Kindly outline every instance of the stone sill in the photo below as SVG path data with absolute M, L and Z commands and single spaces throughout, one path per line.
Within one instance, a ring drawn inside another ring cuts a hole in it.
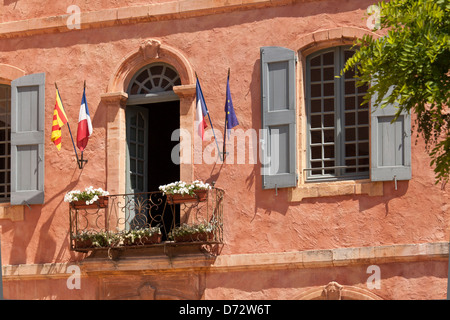
M 370 196 L 383 196 L 384 193 L 383 188 L 383 182 L 373 182 L 369 180 L 352 180 L 348 181 L 327 182 L 313 183 L 305 183 L 300 185 L 295 188 L 290 188 L 288 191 L 288 202 L 299 202 L 306 198 L 323 197 L 366 194 Z
M 57 278 L 67 278 L 72 272 L 67 270 L 72 264 L 80 267 L 83 276 L 98 274 L 118 274 L 131 272 L 135 273 L 170 272 L 202 271 L 213 272 L 245 271 L 260 270 L 270 270 L 290 268 L 315 268 L 348 266 L 368 264 L 399 263 L 421 261 L 448 261 L 449 255 L 449 242 L 435 242 L 433 243 L 385 245 L 379 246 L 342 248 L 298 251 L 292 252 L 221 255 L 215 258 L 202 254 L 183 255 L 171 257 L 163 256 L 136 256 L 119 260 L 101 259 L 100 258 L 75 262 L 38 264 L 8 265 L 3 266 L 3 281 Z
M 10 203 L 0 203 L 0 220 L 3 219 L 8 219 L 14 222 L 19 221 L 23 221 L 24 219 L 24 206 L 18 205 L 20 206 L 11 206 Z

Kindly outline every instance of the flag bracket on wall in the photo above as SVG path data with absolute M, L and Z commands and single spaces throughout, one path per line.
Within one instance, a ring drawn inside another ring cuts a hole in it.
M 83 159 L 83 151 L 81 154 L 81 159 L 78 159 L 78 157 L 77 157 L 77 161 L 79 169 L 83 169 L 85 164 L 89 161 L 87 159 Z

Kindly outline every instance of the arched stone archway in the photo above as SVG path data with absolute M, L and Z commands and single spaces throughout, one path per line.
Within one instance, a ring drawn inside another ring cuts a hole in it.
M 10 65 L 4 64 L 0 64 L 0 84 L 7 84 L 7 85 L 11 84 L 11 81 L 25 75 L 25 71 L 16 67 Z
M 151 39 L 142 42 L 140 46 L 123 58 L 119 63 L 109 82 L 105 93 L 101 95 L 101 101 L 106 109 L 107 117 L 107 187 L 110 194 L 125 194 L 126 146 L 126 124 L 125 111 L 128 98 L 127 89 L 134 75 L 142 68 L 153 63 L 165 63 L 172 66 L 177 72 L 181 80 L 181 85 L 174 86 L 173 90 L 178 96 L 180 100 L 180 128 L 182 132 L 186 132 L 193 136 L 195 100 L 195 74 L 190 63 L 184 55 L 174 48 L 167 46 L 156 40 Z M 193 177 L 193 159 L 187 163 L 180 164 L 180 180 L 191 181 Z

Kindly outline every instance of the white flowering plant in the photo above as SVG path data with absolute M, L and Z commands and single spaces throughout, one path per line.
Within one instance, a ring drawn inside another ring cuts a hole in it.
M 64 201 L 70 203 L 74 201 L 85 201 L 87 205 L 95 203 L 99 198 L 101 196 L 107 196 L 109 195 L 108 191 L 104 191 L 101 187 L 96 189 L 91 186 L 84 189 L 86 190 L 83 191 L 78 190 L 74 190 L 67 192 L 64 198 Z
M 196 180 L 191 183 L 187 183 L 182 181 L 179 181 L 159 186 L 159 190 L 163 191 L 163 194 L 173 194 L 190 195 L 194 195 L 196 190 L 207 190 L 211 189 L 211 186 L 207 183 L 197 180 Z

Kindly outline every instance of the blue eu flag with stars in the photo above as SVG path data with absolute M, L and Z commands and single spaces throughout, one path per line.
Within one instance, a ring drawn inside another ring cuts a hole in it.
M 234 109 L 231 96 L 229 82 L 229 76 L 227 79 L 226 101 L 225 105 L 226 121 L 226 128 L 229 135 L 229 129 L 231 129 L 236 126 L 239 125 Z

